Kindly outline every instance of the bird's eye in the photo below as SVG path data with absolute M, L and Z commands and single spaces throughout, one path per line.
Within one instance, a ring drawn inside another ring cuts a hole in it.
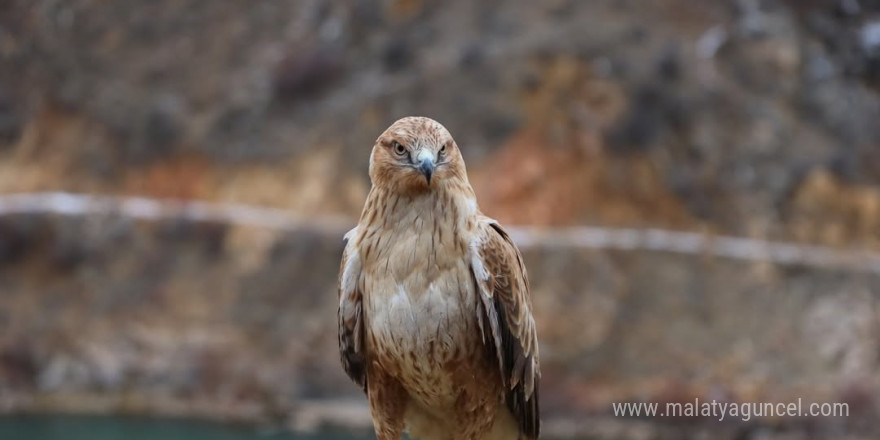
M 440 155 L 441 154 L 444 154 L 446 152 L 447 146 L 445 143 L 444 146 L 443 144 L 439 150 Z
M 405 154 L 407 150 L 406 149 L 403 145 L 398 142 L 394 141 L 392 144 L 392 148 L 393 147 L 396 154 L 401 156 Z

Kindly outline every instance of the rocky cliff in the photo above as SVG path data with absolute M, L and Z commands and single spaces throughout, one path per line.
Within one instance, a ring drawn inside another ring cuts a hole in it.
M 396 117 L 419 113 L 442 121 L 461 144 L 483 211 L 507 224 L 555 227 L 578 225 L 669 229 L 876 251 L 880 242 L 880 3 L 867 1 L 750 1 L 699 3 L 684 1 L 324 1 L 272 2 L 173 0 L 146 2 L 10 0 L 0 6 L 0 193 L 55 191 L 236 203 L 281 208 L 311 223 L 279 229 L 223 221 L 139 220 L 119 214 L 75 216 L 15 213 L 0 220 L 0 408 L 150 412 L 253 419 L 285 419 L 304 403 L 359 396 L 337 365 L 334 287 L 344 223 L 354 224 L 368 189 L 368 152 L 376 136 Z M 878 401 L 878 274 L 872 271 L 647 251 L 605 250 L 533 245 L 526 252 L 541 340 L 546 419 L 566 421 L 609 413 L 611 401 L 680 401 L 699 396 L 731 401 L 786 401 L 793 398 L 849 402 L 854 416 L 842 421 L 771 421 L 821 433 L 870 432 Z M 315 226 L 325 217 L 341 218 L 338 228 Z

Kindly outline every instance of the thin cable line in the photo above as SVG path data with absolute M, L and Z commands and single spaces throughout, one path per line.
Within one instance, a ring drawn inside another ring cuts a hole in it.
M 778 264 L 844 270 L 880 274 L 880 252 L 727 236 L 714 236 L 706 234 L 655 229 L 638 229 L 583 226 L 552 228 L 513 226 L 505 228 L 520 248 L 556 249 L 560 248 L 607 249 L 626 251 L 652 251 L 705 256 L 751 261 L 764 261 Z M 0 195 L 0 216 L 19 214 L 52 214 L 69 216 L 116 215 L 146 220 L 180 219 L 198 222 L 225 223 L 286 231 L 307 229 L 341 237 L 344 232 L 354 226 L 353 220 L 344 216 L 300 216 L 287 210 L 249 205 L 122 196 L 108 196 L 59 192 L 43 192 Z

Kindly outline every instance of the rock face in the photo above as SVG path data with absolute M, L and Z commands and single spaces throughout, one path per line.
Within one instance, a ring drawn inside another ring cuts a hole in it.
M 483 210 L 507 224 L 659 227 L 833 246 L 880 249 L 880 4 L 867 1 L 546 1 L 314 1 L 274 2 L 167 0 L 146 2 L 13 0 L 0 4 L 0 193 L 52 190 L 246 203 L 283 208 L 307 218 L 334 215 L 356 220 L 369 187 L 366 170 L 371 142 L 393 119 L 412 114 L 431 116 L 447 125 L 463 149 Z M 287 232 L 229 224 L 131 220 L 121 217 L 66 217 L 15 215 L 0 220 L 0 409 L 83 409 L 86 401 L 101 409 L 252 418 L 284 416 L 303 401 L 358 395 L 337 366 L 334 283 L 343 233 L 307 228 Z M 792 398 L 851 402 L 851 412 L 867 419 L 877 411 L 878 276 L 841 269 L 821 269 L 645 252 L 536 248 L 526 251 L 542 344 L 546 415 L 549 419 L 608 413 L 615 400 L 675 401 L 697 396 L 733 401 L 786 401 Z M 870 429 L 854 417 L 826 424 L 834 432 Z

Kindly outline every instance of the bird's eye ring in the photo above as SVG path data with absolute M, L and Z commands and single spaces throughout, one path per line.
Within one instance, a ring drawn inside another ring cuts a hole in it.
M 396 141 L 392 141 L 392 146 L 394 149 L 395 153 L 402 156 L 406 153 L 406 149 L 403 145 Z

